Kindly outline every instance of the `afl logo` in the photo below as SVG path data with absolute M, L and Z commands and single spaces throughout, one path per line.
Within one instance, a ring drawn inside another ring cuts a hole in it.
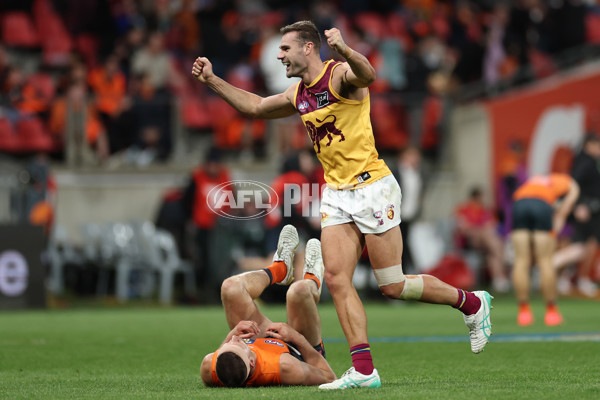
M 269 186 L 261 182 L 248 180 L 238 180 L 225 182 L 214 187 L 208 192 L 206 200 L 209 208 L 213 213 L 225 218 L 239 220 L 248 220 L 263 217 L 277 209 L 279 201 L 277 193 Z
M 301 112 L 303 112 L 307 110 L 308 106 L 309 106 L 307 101 L 302 101 L 298 106 L 298 110 Z

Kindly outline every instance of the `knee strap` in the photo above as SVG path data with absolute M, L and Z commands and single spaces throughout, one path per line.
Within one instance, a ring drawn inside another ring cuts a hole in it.
M 423 279 L 421 275 L 417 275 L 413 277 L 407 277 L 404 283 L 404 286 L 399 299 L 408 300 L 420 300 L 422 296 L 423 292 L 424 284 Z
M 401 282 L 405 281 L 406 278 L 403 272 L 401 264 L 388 267 L 379 269 L 373 269 L 373 272 L 379 287 Z

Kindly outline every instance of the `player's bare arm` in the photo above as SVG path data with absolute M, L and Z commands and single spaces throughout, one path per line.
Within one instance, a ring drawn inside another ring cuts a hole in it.
M 282 383 L 293 385 L 297 384 L 308 385 L 314 385 L 322 383 L 330 382 L 336 379 L 335 374 L 323 356 L 317 351 L 313 347 L 304 336 L 290 326 L 284 323 L 274 323 L 267 327 L 267 335 L 286 342 L 291 343 L 299 350 L 304 360 L 303 363 L 299 361 L 289 354 L 284 354 L 280 359 L 280 370 Z
M 258 325 L 255 321 L 240 321 L 228 334 L 224 340 L 222 344 L 229 342 L 234 335 L 239 337 L 242 339 L 247 339 L 260 336 L 260 329 Z
M 196 79 L 205 84 L 239 112 L 248 117 L 258 119 L 272 119 L 286 117 L 295 114 L 296 111 L 291 100 L 290 93 L 293 93 L 293 87 L 291 87 L 283 93 L 266 97 L 262 97 L 250 92 L 245 91 L 230 84 L 214 74 L 210 61 L 204 57 L 198 57 L 195 61 L 192 68 L 192 74 Z
M 280 369 L 281 383 L 285 385 L 300 385 L 313 386 L 331 382 L 337 378 L 333 372 L 327 373 L 321 369 L 314 366 L 306 362 L 302 362 L 295 358 L 291 355 L 286 353 L 281 355 L 280 360 Z
M 336 27 L 324 32 L 328 45 L 344 58 L 347 64 L 347 68 L 336 68 L 337 73 L 334 73 L 334 79 L 339 82 L 334 83 L 350 85 L 360 88 L 366 88 L 376 80 L 376 74 L 375 70 L 366 57 L 350 48 L 344 41 L 340 31 Z

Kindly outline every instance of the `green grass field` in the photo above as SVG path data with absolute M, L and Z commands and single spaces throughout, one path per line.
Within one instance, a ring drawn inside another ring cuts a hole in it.
M 475 355 L 470 352 L 467 331 L 459 312 L 448 307 L 419 304 L 371 303 L 366 305 L 369 318 L 369 331 L 374 360 L 382 379 L 382 389 L 323 392 L 314 387 L 290 387 L 239 389 L 210 389 L 203 386 L 198 375 L 201 358 L 218 346 L 227 332 L 224 316 L 220 307 L 166 308 L 141 307 L 12 312 L 0 312 L 0 399 L 190 399 L 199 398 L 222 399 L 260 398 L 273 399 L 361 398 L 380 399 L 600 399 L 600 303 L 596 301 L 562 300 L 560 306 L 567 322 L 563 326 L 550 328 L 543 325 L 543 307 L 541 302 L 533 303 L 537 321 L 533 327 L 519 328 L 515 321 L 516 306 L 511 297 L 495 299 L 492 317 L 494 336 L 482 354 Z M 328 359 L 339 376 L 350 365 L 350 357 L 332 303 L 320 307 Z M 262 306 L 265 313 L 274 320 L 284 320 L 283 307 L 278 305 Z

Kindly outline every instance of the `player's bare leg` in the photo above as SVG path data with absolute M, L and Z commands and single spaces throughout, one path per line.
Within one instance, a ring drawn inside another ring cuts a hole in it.
M 362 235 L 354 224 L 343 224 L 325 227 L 322 231 L 321 237 L 323 256 L 325 267 L 325 281 L 333 299 L 340 324 L 348 342 L 351 347 L 358 344 L 367 342 L 367 316 L 358 294 L 352 283 L 352 279 L 355 269 L 364 246 Z
M 225 312 L 229 329 L 233 329 L 240 321 L 256 321 L 262 332 L 272 322 L 261 313 L 254 301 L 270 284 L 270 279 L 266 272 L 261 270 L 248 272 L 230 277 L 226 279 L 221 287 L 221 298 Z
M 533 323 L 533 315 L 529 304 L 531 253 L 531 234 L 526 230 L 519 229 L 512 232 L 511 237 L 515 253 L 515 257 L 512 274 L 513 285 L 517 301 L 519 304 L 519 311 L 517 321 L 519 325 L 526 326 Z
M 361 301 L 352 283 L 352 277 L 358 261 L 364 247 L 363 237 L 356 225 L 352 224 L 342 224 L 325 227 L 322 231 L 321 238 L 323 245 L 323 256 L 326 268 L 325 279 L 329 290 L 332 295 L 340 323 L 350 347 L 350 351 L 353 362 L 353 366 L 349 369 L 338 379 L 330 383 L 320 385 L 319 389 L 343 389 L 360 387 L 365 388 L 374 388 L 382 386 L 377 370 L 373 366 L 367 334 L 367 316 Z
M 470 333 L 471 350 L 475 353 L 481 352 L 487 343 L 491 334 L 491 326 L 490 313 L 492 297 L 485 291 L 468 292 L 454 287 L 433 276 L 427 275 L 403 275 L 401 263 L 402 249 L 402 238 L 400 228 L 397 226 L 381 234 L 371 234 L 365 235 L 371 262 L 377 277 L 380 289 L 385 296 L 393 299 L 412 300 L 429 303 L 449 305 L 463 312 L 465 323 L 469 329 Z
M 556 273 L 553 264 L 552 259 L 555 246 L 555 241 L 547 232 L 541 231 L 536 231 L 533 235 L 535 257 L 539 270 L 540 268 L 541 285 L 541 289 L 545 302 L 555 302 L 557 297 L 556 280 Z
M 288 290 L 286 298 L 286 306 L 289 325 L 305 336 L 309 343 L 314 346 L 320 346 L 322 341 L 321 326 L 321 322 L 317 307 L 320 298 L 321 288 L 323 281 L 324 270 L 321 247 L 321 243 L 316 239 L 310 239 L 306 246 L 306 252 L 305 265 L 302 271 L 303 278 L 293 283 Z
M 259 297 L 262 293 L 270 284 L 270 279 L 267 273 L 263 270 L 244 273 L 227 278 L 223 283 L 221 289 L 221 296 L 228 324 L 231 330 L 242 320 L 251 320 L 257 322 L 262 331 L 272 322 L 261 313 L 254 300 Z
M 541 280 L 541 289 L 546 305 L 546 312 L 544 320 L 546 325 L 554 326 L 563 323 L 563 318 L 559 311 L 556 303 L 557 299 L 557 284 L 556 271 L 553 264 L 553 255 L 555 248 L 556 241 L 548 232 L 542 231 L 537 231 L 533 233 L 533 238 L 535 257 L 540 272 Z
M 251 320 L 257 322 L 262 332 L 272 322 L 260 312 L 254 300 L 259 297 L 266 288 L 273 284 L 279 284 L 288 285 L 293 280 L 294 266 L 294 253 L 298 245 L 298 235 L 296 229 L 290 225 L 286 225 L 281 231 L 276 252 L 273 258 L 273 264 L 262 270 L 243 273 L 226 279 L 222 285 L 221 296 L 230 330 L 243 320 Z

